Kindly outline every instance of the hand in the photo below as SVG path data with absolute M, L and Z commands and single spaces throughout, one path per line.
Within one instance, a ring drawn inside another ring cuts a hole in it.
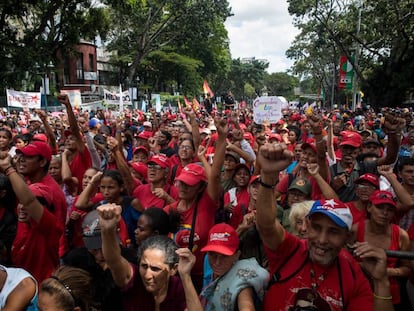
M 99 223 L 101 230 L 106 231 L 112 230 L 116 230 L 118 224 L 121 219 L 121 217 L 122 207 L 118 205 L 112 203 L 108 203 L 97 207 L 97 209 L 99 216 Z
M 155 188 L 152 192 L 152 194 L 156 196 L 156 197 L 161 199 L 166 200 L 168 196 L 167 192 L 165 190 L 161 188 Z
M 205 155 L 207 150 L 204 146 L 200 145 L 199 145 L 197 153 L 198 158 L 201 159 L 201 158 L 205 158 Z
M 100 181 L 102 177 L 103 173 L 100 171 L 99 171 L 92 177 L 91 181 L 91 185 L 92 184 L 96 187 Z
M 7 151 L 4 151 L 0 152 L 0 167 L 3 172 L 9 167 L 12 165 L 11 162 L 11 158 L 8 152 Z
M 342 175 L 335 176 L 332 181 L 332 188 L 336 191 L 340 189 L 341 188 L 346 185 L 346 175 L 344 174 L 340 174 Z
M 195 119 L 195 114 L 194 110 L 190 107 L 185 107 L 183 110 L 184 114 L 191 120 Z
M 378 166 L 377 170 L 379 174 L 383 175 L 385 177 L 390 176 L 394 174 L 393 171 L 392 167 L 389 165 L 380 165 L 382 166 Z
M 399 117 L 394 113 L 386 113 L 385 116 L 383 127 L 384 132 L 388 135 L 393 134 L 400 133 L 401 129 L 405 127 L 405 119 Z
M 150 148 L 152 151 L 157 150 L 158 146 L 157 140 L 153 137 L 152 137 L 148 139 L 148 143 L 150 147 Z
M 241 224 L 244 228 L 248 229 L 254 225 L 255 225 L 256 219 L 256 215 L 255 211 L 251 211 L 253 212 L 248 213 L 243 216 L 243 220 Z
M 70 106 L 70 102 L 68 96 L 65 94 L 60 94 L 59 96 L 58 94 L 58 98 L 57 96 L 59 102 L 66 107 Z
M 216 126 L 218 135 L 222 137 L 227 137 L 228 129 L 228 124 L 226 120 L 225 119 L 216 117 L 214 120 L 215 126 Z
M 35 112 L 39 117 L 41 120 L 45 120 L 47 119 L 47 115 L 45 111 L 38 109 L 36 109 Z
M 233 209 L 234 207 L 231 202 L 227 204 L 223 207 L 226 212 L 231 213 L 233 212 Z
M 257 160 L 259 161 L 261 169 L 261 174 L 271 175 L 275 175 L 282 171 L 291 164 L 293 156 L 292 152 L 290 152 L 285 144 L 281 144 L 275 143 L 273 144 L 267 143 L 260 147 L 258 154 Z
M 322 121 L 319 115 L 313 114 L 311 115 L 309 115 L 307 119 L 312 128 L 312 133 L 315 135 L 320 135 L 322 132 Z
M 307 164 L 307 169 L 309 174 L 314 177 L 319 173 L 319 165 L 316 163 L 311 163 Z
M 81 215 L 81 213 L 77 211 L 72 211 L 72 213 L 70 215 L 70 219 L 72 220 L 76 220 L 80 219 Z
M 111 136 L 107 137 L 107 143 L 110 150 L 113 151 L 117 149 L 119 145 L 119 143 L 117 139 Z
M 68 159 L 72 154 L 72 152 L 68 149 L 64 149 L 64 151 L 62 153 L 62 158 Z
M 196 261 L 196 258 L 188 248 L 180 248 L 176 250 L 176 253 L 179 257 L 178 267 L 177 267 L 179 274 L 181 277 L 185 276 L 189 276 L 194 265 Z
M 379 281 L 388 278 L 387 273 L 387 258 L 384 249 L 370 245 L 368 242 L 357 242 L 352 246 L 355 247 L 354 254 L 362 259 L 361 267 L 375 280 Z
M 237 129 L 233 129 L 232 132 L 233 140 L 235 141 L 239 141 L 243 140 L 244 136 L 243 138 L 243 132 L 241 130 Z

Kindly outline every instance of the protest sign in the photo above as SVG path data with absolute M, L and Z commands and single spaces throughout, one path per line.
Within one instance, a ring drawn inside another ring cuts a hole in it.
M 41 93 L 39 92 L 28 92 L 18 91 L 6 89 L 7 101 L 8 106 L 10 107 L 14 107 L 23 108 L 24 111 L 27 111 L 31 109 L 40 109 L 41 107 Z
M 69 101 L 71 104 L 71 106 L 78 109 L 82 104 L 81 92 L 78 88 L 77 90 L 61 90 L 61 94 L 66 94 L 68 97 Z
M 275 123 L 282 118 L 282 107 L 285 105 L 279 97 L 275 96 L 263 96 L 255 99 L 253 103 L 254 122 L 258 124 L 269 123 Z

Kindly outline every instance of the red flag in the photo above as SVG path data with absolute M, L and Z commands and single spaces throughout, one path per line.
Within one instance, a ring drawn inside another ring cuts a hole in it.
M 192 104 L 184 95 L 184 102 L 186 107 L 188 107 L 192 108 Z
M 193 109 L 195 112 L 199 111 L 200 107 L 200 105 L 196 98 L 194 97 L 192 102 L 193 106 L 192 104 Z
M 210 88 L 206 80 L 204 80 L 203 87 L 203 94 L 206 94 L 204 95 L 208 94 L 210 97 L 211 98 L 215 97 L 214 96 L 214 94 Z

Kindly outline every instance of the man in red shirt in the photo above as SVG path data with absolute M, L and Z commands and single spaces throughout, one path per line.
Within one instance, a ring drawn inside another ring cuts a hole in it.
M 39 283 L 50 276 L 59 264 L 59 248 L 63 243 L 63 236 L 66 213 L 66 203 L 64 195 L 60 187 L 48 173 L 48 169 L 52 154 L 50 147 L 44 142 L 35 141 L 17 150 L 18 158 L 16 170 L 12 165 L 10 157 L 6 154 L 0 153 L 0 168 L 9 179 L 19 201 L 18 208 L 18 225 L 16 237 L 13 243 L 11 254 L 13 264 L 30 272 Z M 21 174 L 29 181 L 30 185 L 27 185 Z M 17 174 L 17 169 L 21 175 Z
M 265 297 L 263 310 L 297 310 L 297 307 L 306 307 L 310 309 L 339 311 L 340 310 L 393 310 L 392 300 L 386 270 L 386 256 L 384 250 L 370 246 L 366 243 L 356 243 L 354 253 L 361 258 L 366 272 L 371 276 L 373 283 L 373 291 L 361 269 L 354 259 L 343 248 L 351 236 L 352 216 L 348 207 L 341 202 L 333 199 L 315 202 L 310 211 L 306 220 L 308 237 L 306 241 L 287 233 L 276 218 L 276 206 L 274 196 L 274 188 L 278 180 L 279 173 L 285 169 L 291 162 L 292 155 L 284 144 L 266 144 L 259 149 L 258 160 L 261 168 L 257 203 L 256 224 L 262 240 L 269 263 L 269 269 L 272 276 L 269 289 Z

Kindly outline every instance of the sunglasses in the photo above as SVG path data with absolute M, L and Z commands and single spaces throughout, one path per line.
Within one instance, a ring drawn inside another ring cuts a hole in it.
M 157 164 L 156 164 L 148 164 L 147 167 L 148 169 L 152 169 L 159 170 L 163 168 L 159 165 Z

